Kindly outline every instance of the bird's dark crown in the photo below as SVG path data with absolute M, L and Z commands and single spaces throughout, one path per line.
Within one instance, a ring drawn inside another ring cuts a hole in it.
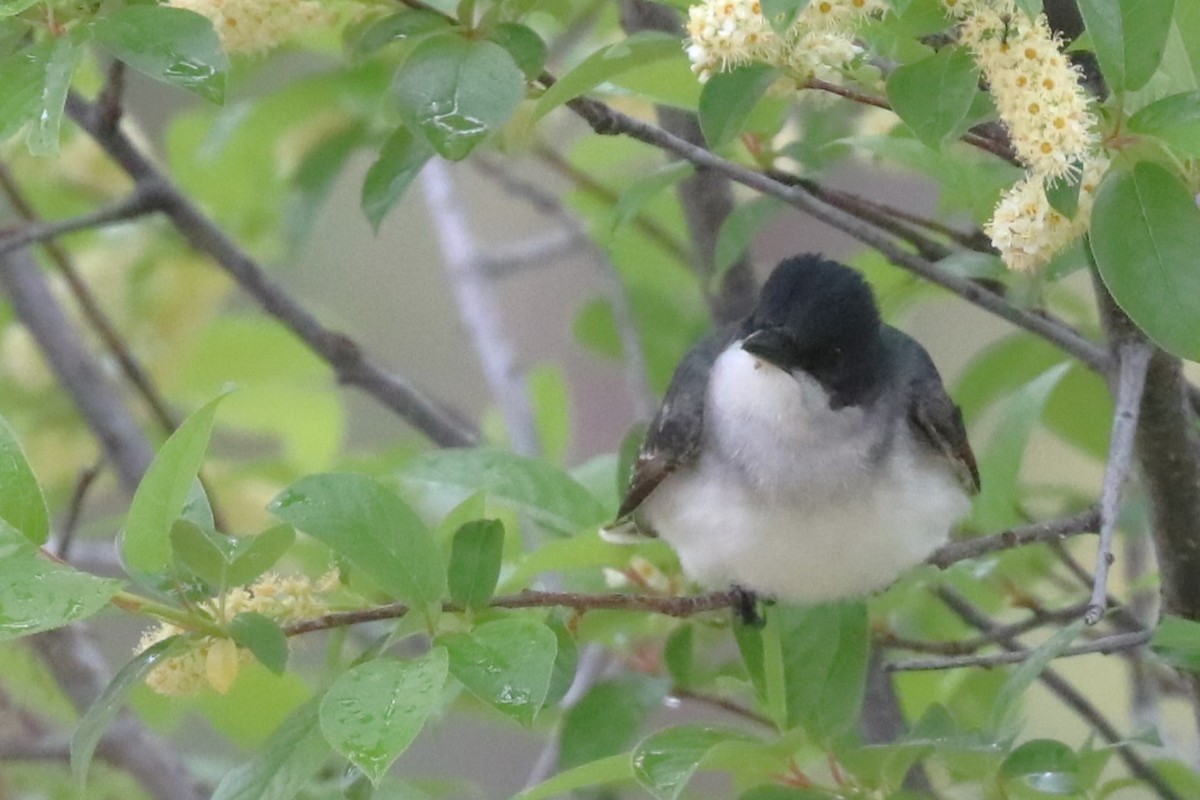
M 784 260 L 777 266 L 763 286 L 757 306 L 743 324 L 744 348 L 789 371 L 803 370 L 825 385 L 831 394 L 835 405 L 855 404 L 863 401 L 876 383 L 880 353 L 881 320 L 871 289 L 857 272 L 846 266 L 814 254 L 804 254 Z

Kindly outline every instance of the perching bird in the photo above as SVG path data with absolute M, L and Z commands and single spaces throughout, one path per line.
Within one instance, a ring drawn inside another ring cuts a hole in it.
M 979 491 L 979 475 L 961 418 L 926 350 L 909 336 L 881 322 L 872 292 L 862 278 L 847 266 L 809 254 L 781 261 L 763 287 L 757 306 L 747 318 L 701 340 L 682 360 L 644 440 L 617 520 L 603 531 L 607 538 L 628 541 L 631 534 L 660 537 L 675 547 L 686 575 L 713 589 L 733 585 L 744 592 L 785 601 L 808 603 L 864 594 L 884 588 L 946 540 L 950 527 L 970 510 L 969 496 Z M 742 610 L 753 617 L 753 602 Z

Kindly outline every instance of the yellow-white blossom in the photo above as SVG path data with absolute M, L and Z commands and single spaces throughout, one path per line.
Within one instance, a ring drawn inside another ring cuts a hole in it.
M 1084 163 L 1075 216 L 1069 219 L 1053 208 L 1046 196 L 1043 177 L 1035 174 L 1028 174 L 1004 194 L 985 230 L 1008 268 L 1016 271 L 1031 272 L 1040 269 L 1057 253 L 1087 231 L 1096 188 L 1109 163 L 1106 158 L 1097 158 Z
M 1095 148 L 1096 117 L 1090 108 L 1088 96 L 1080 83 L 1081 73 L 1062 52 L 1060 40 L 1051 32 L 1044 13 L 1033 19 L 1007 2 L 995 6 L 975 1 L 960 25 L 960 41 L 971 49 L 988 83 L 989 90 L 1019 158 L 1034 174 L 1056 178 L 1072 174 Z
M 330 23 L 333 17 L 321 3 L 314 0 L 170 0 L 169 5 L 198 13 L 210 19 L 226 51 L 232 54 L 255 54 L 267 51 L 305 31 L 315 29 Z
M 689 38 L 687 53 L 693 69 L 703 83 L 714 74 L 751 62 L 759 62 L 786 68 L 795 82 L 800 83 L 825 70 L 833 74 L 847 66 L 861 51 L 850 36 L 852 29 L 869 14 L 886 8 L 882 0 L 822 0 L 809 4 L 800 14 L 791 28 L 782 35 L 773 30 L 764 15 L 759 0 L 705 0 L 689 8 L 687 27 Z
M 204 602 L 200 608 L 219 622 L 232 620 L 238 613 L 255 612 L 283 623 L 319 616 L 327 609 L 322 596 L 336 589 L 338 582 L 337 572 L 331 572 L 314 583 L 306 577 L 282 577 L 272 573 L 266 573 L 249 586 L 232 589 L 221 597 Z M 147 675 L 146 684 L 158 693 L 171 695 L 193 694 L 207 684 L 223 695 L 231 688 L 242 665 L 248 663 L 252 657 L 250 653 L 238 647 L 230 638 L 205 637 L 186 653 L 166 659 Z M 179 626 L 165 622 L 143 632 L 134 653 L 140 653 L 156 643 L 184 632 Z

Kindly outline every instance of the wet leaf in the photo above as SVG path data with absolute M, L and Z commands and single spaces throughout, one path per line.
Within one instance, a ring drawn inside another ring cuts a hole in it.
M 748 735 L 732 730 L 711 727 L 687 725 L 671 728 L 652 734 L 637 745 L 632 754 L 634 774 L 638 782 L 659 800 L 676 800 L 682 793 L 688 782 L 700 766 L 705 756 L 714 746 L 732 739 L 749 740 Z
M 83 51 L 73 34 L 54 37 L 53 42 L 37 52 L 44 54 L 44 73 L 40 82 L 41 90 L 36 112 L 27 135 L 28 149 L 35 155 L 47 155 L 58 153 L 61 122 L 67 96 L 75 69 L 82 57 Z
M 225 77 L 230 65 L 211 21 L 206 17 L 193 11 L 167 6 L 144 5 L 127 7 L 101 16 L 91 27 L 96 40 L 115 57 L 152 78 L 187 90 L 216 103 L 224 102 Z
M 395 760 L 415 739 L 429 715 L 439 708 L 448 671 L 447 651 L 438 646 L 420 658 L 407 661 L 376 659 L 356 667 L 341 676 L 330 688 L 320 704 L 320 727 L 329 743 L 377 783 Z
M 4 418 L 0 416 L 0 519 L 9 524 L 35 545 L 41 545 L 47 540 L 49 533 L 49 521 L 44 499 L 37 480 L 22 451 L 15 433 Z
M 311 783 L 313 778 L 324 764 L 330 748 L 321 733 L 318 721 L 318 701 L 314 699 L 300 708 L 283 723 L 252 758 L 227 773 L 218 785 L 211 800 L 289 800 Z
M 1000 775 L 1007 781 L 1016 781 L 1033 790 L 1050 796 L 1075 796 L 1084 788 L 1079 778 L 1079 761 L 1073 750 L 1062 742 L 1046 739 L 1035 739 L 1022 744 L 1010 753 L 1001 766 Z
M 454 634 L 441 637 L 437 640 L 449 653 L 450 672 L 474 695 L 526 727 L 530 726 L 546 697 L 554 667 L 557 643 L 554 633 L 542 623 L 529 618 L 506 618 L 482 624 L 468 634 Z

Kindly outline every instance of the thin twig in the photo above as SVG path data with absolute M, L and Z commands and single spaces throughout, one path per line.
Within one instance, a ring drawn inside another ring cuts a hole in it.
M 103 465 L 103 460 L 99 460 L 80 472 L 73 489 L 64 520 L 61 527 L 61 532 L 54 551 L 57 556 L 64 560 L 68 560 L 69 553 L 85 499 L 90 488 L 99 474 Z
M 1095 531 L 1100 523 L 1099 508 L 1093 507 L 1068 517 L 1039 522 L 983 537 L 952 542 L 942 546 L 927 558 L 925 562 L 943 569 L 968 558 L 975 558 L 995 552 L 1034 543 L 1047 543 L 1061 540 L 1074 535 Z
M 161 201 L 163 210 L 186 241 L 196 250 L 207 254 L 239 284 L 265 311 L 283 324 L 332 367 L 341 383 L 358 387 L 392 410 L 435 443 L 444 446 L 468 446 L 479 442 L 479 432 L 461 416 L 427 395 L 406 379 L 382 369 L 369 360 L 355 340 L 321 324 L 316 317 L 288 294 L 188 197 L 175 186 L 132 142 L 120 129 L 106 131 L 98 120 L 96 106 L 72 92 L 68 95 L 66 107 L 71 118 L 94 138 L 114 161 L 140 186 L 153 186 Z
M 1046 668 L 1038 677 L 1060 700 L 1078 714 L 1105 740 L 1111 744 L 1134 776 L 1146 782 L 1164 800 L 1184 800 L 1181 796 L 1169 785 L 1157 771 L 1139 755 L 1114 726 L 1093 704 L 1052 668 Z M 948 587 L 940 587 L 934 590 L 934 594 L 967 624 L 984 633 L 993 632 L 997 626 L 991 619 L 955 590 Z M 1014 639 L 998 640 L 997 644 L 1009 651 L 1023 649 Z
M 1086 608 L 1086 603 L 1078 603 L 1062 608 L 1050 610 L 1038 608 L 1031 609 L 1032 613 L 1023 620 L 994 627 L 990 632 L 982 633 L 969 639 L 946 641 L 916 640 L 902 637 L 890 631 L 877 632 L 874 638 L 877 643 L 892 648 L 948 656 L 961 656 L 971 654 L 985 647 L 994 646 L 998 640 L 1014 638 L 1047 625 L 1064 623 L 1077 618 Z
M 1101 619 L 1107 606 L 1107 579 L 1114 556 L 1112 550 L 1122 490 L 1132 462 L 1135 437 L 1144 385 L 1152 348 L 1144 342 L 1132 341 L 1122 345 L 1117 352 L 1118 366 L 1116 407 L 1113 420 L 1108 459 L 1103 480 L 1100 505 L 1101 527 L 1097 553 L 1097 562 L 1090 604 L 1085 616 L 1087 623 L 1092 626 Z
M 52 239 L 74 232 L 109 225 L 113 223 L 128 220 L 154 212 L 156 208 L 153 198 L 147 192 L 135 190 L 131 195 L 111 205 L 96 211 L 63 220 L 38 224 L 27 223 L 7 231 L 0 231 L 0 256 L 22 247 Z
M 890 662 L 885 666 L 889 672 L 943 670 L 970 667 L 990 667 L 1023 662 L 1033 655 L 1033 651 L 1021 649 L 996 653 L 952 656 L 941 658 L 917 659 Z M 1133 649 L 1144 645 L 1152 638 L 1150 632 L 1116 634 L 1100 638 L 1082 645 L 1070 647 L 1059 654 L 1059 658 L 1098 653 L 1106 654 Z
M 676 698 L 715 708 L 732 715 L 770 729 L 775 729 L 775 723 L 768 718 L 752 709 L 725 698 L 695 691 L 684 687 L 674 686 L 669 690 L 669 695 Z

